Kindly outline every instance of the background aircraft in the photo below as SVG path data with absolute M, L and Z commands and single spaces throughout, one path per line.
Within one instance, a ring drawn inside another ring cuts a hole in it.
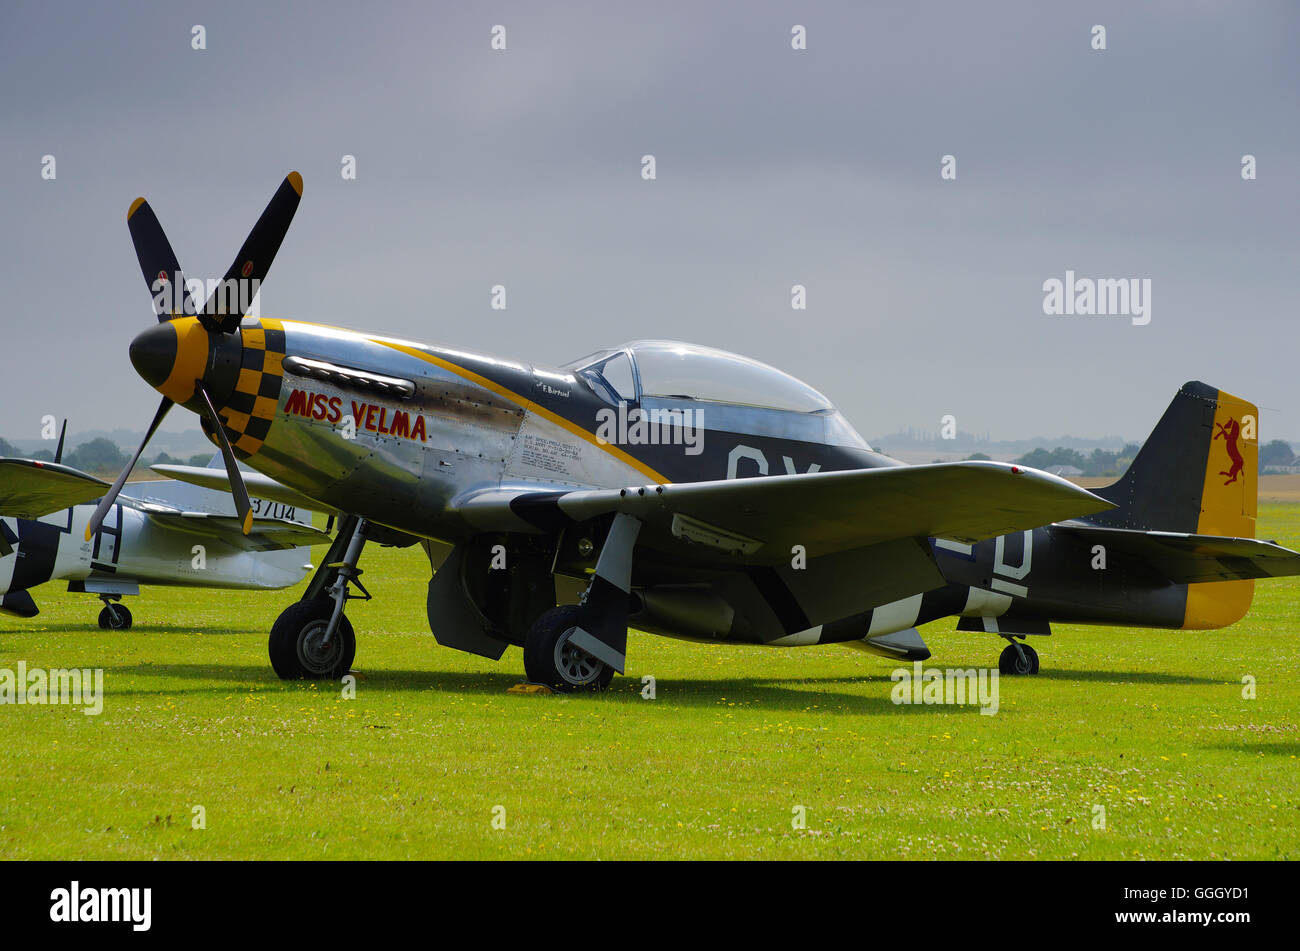
M 345 514 L 331 551 L 301 601 L 283 612 L 270 633 L 270 659 L 280 677 L 337 677 L 351 665 L 356 643 L 344 610 L 364 542 L 378 537 L 420 539 L 434 569 L 425 610 L 439 643 L 497 659 L 509 645 L 522 646 L 528 678 L 564 690 L 602 688 L 625 666 L 627 626 L 678 637 L 787 646 L 840 642 L 914 658 L 929 656 L 914 626 L 946 614 L 1009 641 L 999 662 L 1004 673 L 1034 673 L 1039 662 L 1024 637 L 1048 633 L 1051 620 L 1198 629 L 1224 626 L 1246 612 L 1255 577 L 1300 573 L 1300 555 L 1253 538 L 1258 414 L 1252 405 L 1199 382 L 1184 385 L 1124 478 L 1095 494 L 1039 471 L 993 461 L 907 466 L 873 451 L 818 391 L 773 368 L 727 352 L 668 341 L 639 341 L 553 368 L 308 323 L 264 319 L 240 323 L 238 281 L 264 279 L 299 201 L 303 181 L 293 172 L 279 188 L 210 300 L 198 307 L 187 293 L 130 344 L 132 364 L 164 397 L 135 459 L 174 402 L 197 413 L 226 460 L 225 473 L 169 472 L 232 493 L 241 517 L 252 517 L 237 457 L 298 496 Z M 187 287 L 174 254 L 148 203 L 138 198 L 127 215 L 139 262 L 151 292 Z M 94 531 L 134 463 L 132 459 L 91 520 Z
M 28 619 L 40 612 L 30 590 L 51 581 L 68 581 L 68 591 L 95 595 L 105 603 L 98 618 L 101 629 L 128 629 L 132 623 L 131 611 L 119 602 L 123 595 L 137 595 L 141 584 L 223 588 L 278 589 L 298 583 L 311 570 L 309 545 L 329 542 L 329 536 L 310 527 L 310 511 L 256 497 L 250 503 L 254 518 L 246 536 L 227 495 L 168 479 L 131 484 L 131 495 L 119 495 L 94 533 L 85 532 L 96 506 L 89 504 L 109 490 L 109 484 L 63 464 L 10 458 L 0 461 L 0 612 Z M 62 457 L 62 437 L 55 460 Z

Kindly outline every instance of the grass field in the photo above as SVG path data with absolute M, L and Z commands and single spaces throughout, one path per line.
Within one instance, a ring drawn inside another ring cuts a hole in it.
M 999 713 L 984 717 L 973 707 L 895 706 L 890 700 L 892 662 L 837 647 L 782 649 L 710 647 L 633 634 L 628 675 L 601 697 L 520 696 L 506 693 L 522 676 L 522 654 L 511 649 L 499 664 L 437 647 L 423 617 L 427 564 L 418 548 L 399 551 L 369 547 L 361 561 L 376 601 L 349 609 L 359 638 L 357 697 L 344 700 L 336 684 L 281 683 L 266 662 L 266 631 L 294 594 L 150 590 L 132 602 L 136 626 L 124 634 L 97 629 L 98 602 L 49 586 L 34 593 L 44 612 L 31 622 L 0 616 L 0 667 L 104 667 L 106 700 L 98 717 L 69 706 L 0 706 L 0 856 L 7 858 L 1072 858 L 1300 858 L 1300 637 L 1300 579 L 1261 582 L 1249 618 L 1223 633 L 1166 632 L 1058 626 L 1053 637 L 1036 641 L 1044 671 L 1035 678 L 1002 678 Z M 922 630 L 940 667 L 994 665 L 1002 643 L 988 635 L 956 633 L 951 619 Z M 1300 548 L 1300 504 L 1262 505 L 1259 534 Z M 657 680 L 657 699 L 642 700 L 640 677 Z M 1242 699 L 1244 675 L 1257 679 L 1257 699 Z M 806 811 L 806 829 L 791 826 L 796 805 Z M 203 808 L 206 828 L 191 828 L 196 805 Z M 1105 829 L 1093 828 L 1097 805 L 1105 808 Z

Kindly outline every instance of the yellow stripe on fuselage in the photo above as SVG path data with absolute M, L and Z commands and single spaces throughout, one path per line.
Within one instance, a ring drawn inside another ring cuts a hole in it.
M 666 477 L 617 446 L 600 439 L 594 434 L 525 397 L 473 371 L 445 359 L 419 349 L 383 339 L 369 338 L 370 340 L 437 366 L 478 385 L 561 427 L 613 456 L 642 474 L 655 483 L 671 484 Z
M 1197 534 L 1254 538 L 1257 510 L 1258 430 L 1258 410 L 1254 405 L 1223 391 L 1219 391 L 1204 478 Z M 1183 629 L 1217 629 L 1233 624 L 1246 614 L 1253 600 L 1254 580 L 1228 581 L 1188 584 Z M 1235 447 L 1241 460 L 1239 469 L 1230 452 L 1229 445 Z

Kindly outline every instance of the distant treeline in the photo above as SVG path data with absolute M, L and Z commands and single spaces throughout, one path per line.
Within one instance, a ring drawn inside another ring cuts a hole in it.
M 1118 476 L 1126 469 L 1141 448 L 1138 444 L 1128 443 L 1121 450 L 1113 451 L 1096 448 L 1090 454 L 1061 447 L 1050 450 L 1039 447 L 1016 460 L 1019 464 L 1044 470 L 1057 466 L 1070 466 L 1080 470 L 1084 476 Z
M 1085 476 L 1119 476 L 1126 470 L 1140 449 L 1139 445 L 1131 443 L 1116 451 L 1094 449 L 1090 454 L 1071 449 L 1060 447 L 1051 450 L 1039 447 L 1015 460 L 1019 464 L 1043 470 L 1059 466 L 1069 466 L 1079 469 Z M 1285 468 L 1300 464 L 1289 443 L 1281 440 L 1274 440 L 1261 447 L 1259 453 L 1259 467 L 1261 471 L 1271 468 Z M 971 458 L 989 458 L 977 452 Z
M 97 474 L 117 474 L 127 462 L 130 457 L 118 446 L 110 440 L 101 437 L 80 444 L 74 448 L 65 448 L 62 463 L 71 467 Z M 212 457 L 212 451 L 193 455 L 187 458 L 176 458 L 162 452 L 155 457 L 147 457 L 143 465 L 166 464 L 205 466 Z M 22 452 L 0 437 L 0 457 L 29 458 L 42 461 L 54 461 L 54 446 L 29 454 Z

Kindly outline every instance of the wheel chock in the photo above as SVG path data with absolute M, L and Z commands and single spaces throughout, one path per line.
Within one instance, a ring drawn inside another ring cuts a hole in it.
M 530 695 L 549 695 L 554 694 L 554 690 L 547 685 L 528 682 L 522 682 L 508 688 L 507 693 L 513 694 Z

